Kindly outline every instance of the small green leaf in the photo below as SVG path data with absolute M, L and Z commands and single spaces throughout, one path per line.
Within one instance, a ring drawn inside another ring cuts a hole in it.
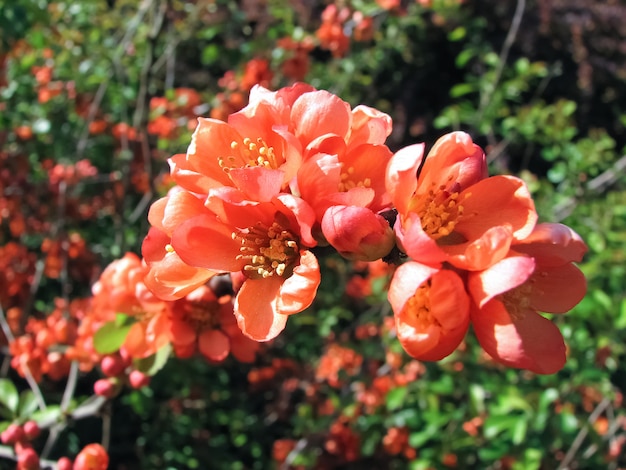
M 44 410 L 35 411 L 30 418 L 38 423 L 40 427 L 49 427 L 53 423 L 57 421 L 61 415 L 61 408 L 57 405 L 47 406 Z
M 466 28 L 462 26 L 460 26 L 451 31 L 448 35 L 448 40 L 452 42 L 458 41 L 466 37 L 467 32 Z
M 116 320 L 105 323 L 94 335 L 94 347 L 97 352 L 101 354 L 107 354 L 115 352 L 121 347 L 132 325 L 118 325 L 118 320 L 116 317 Z
M 7 379 L 0 379 L 0 404 L 4 405 L 12 414 L 16 414 L 19 401 L 19 396 L 16 388 L 12 381 Z
M 32 414 L 38 409 L 38 403 L 35 394 L 30 390 L 26 390 L 20 394 L 18 409 L 18 416 L 20 419 L 25 421 L 31 419 Z
M 400 387 L 393 389 L 389 391 L 386 397 L 386 402 L 388 410 L 395 410 L 401 408 L 405 401 L 405 398 L 407 394 L 407 388 L 405 385 L 404 387 Z
M 172 349 L 171 345 L 168 343 L 154 354 L 146 358 L 136 360 L 133 364 L 136 369 L 147 375 L 152 376 L 156 374 L 166 363 L 170 356 Z
M 451 88 L 450 92 L 450 96 L 454 98 L 460 97 L 474 92 L 475 90 L 473 85 L 465 83 L 461 83 L 456 85 Z

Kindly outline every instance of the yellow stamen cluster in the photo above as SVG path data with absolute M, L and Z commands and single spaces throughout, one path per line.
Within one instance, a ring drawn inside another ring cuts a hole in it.
M 256 226 L 250 228 L 245 232 L 232 232 L 233 239 L 237 239 L 241 241 L 240 254 L 236 257 L 247 261 L 243 269 L 244 274 L 248 277 L 254 279 L 267 278 L 273 276 L 287 276 L 291 275 L 299 250 L 296 237 L 279 222 L 275 220 L 268 228 L 259 222 Z
M 458 203 L 459 195 L 458 191 L 449 192 L 447 185 L 439 185 L 435 190 L 433 182 L 433 187 L 425 194 L 416 195 L 412 203 L 410 210 L 417 213 L 420 218 L 423 230 L 432 238 L 436 240 L 443 237 L 449 236 L 454 230 L 459 220 L 464 212 L 464 206 Z
M 366 178 L 361 181 L 355 181 L 352 179 L 354 175 L 355 171 L 354 167 L 349 167 L 347 170 L 342 172 L 340 176 L 339 191 L 344 192 L 349 190 L 355 187 L 362 187 L 367 188 L 371 187 L 371 178 Z
M 255 140 L 245 137 L 242 142 L 233 141 L 230 146 L 233 151 L 236 151 L 237 155 L 230 155 L 226 157 L 218 157 L 218 164 L 226 174 L 233 168 L 239 168 L 259 166 L 273 169 L 277 169 L 280 165 L 275 154 L 274 148 L 270 146 L 260 137 Z
M 414 326 L 419 330 L 427 330 L 433 323 L 440 326 L 438 321 L 433 316 L 431 312 L 430 290 L 430 282 L 428 281 L 418 287 L 415 293 L 407 302 L 404 309 L 415 319 Z

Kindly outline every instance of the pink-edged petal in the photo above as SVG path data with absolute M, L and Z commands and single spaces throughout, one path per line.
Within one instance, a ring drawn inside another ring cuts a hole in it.
M 472 272 L 468 274 L 468 289 L 472 297 L 478 306 L 482 308 L 485 304 L 498 295 L 513 289 L 521 285 L 528 280 L 534 271 L 535 267 L 535 262 L 533 258 L 525 256 L 511 256 L 503 259 L 484 271 Z
M 352 111 L 352 124 L 350 134 L 348 141 L 349 146 L 365 143 L 376 144 L 383 144 L 392 131 L 392 120 L 389 115 L 373 108 L 363 105 L 358 105 Z
M 498 362 L 510 367 L 525 369 L 541 374 L 551 374 L 557 372 L 564 366 L 566 359 L 566 348 L 560 331 L 552 322 L 531 310 L 519 312 L 512 316 L 498 299 L 494 299 L 481 309 L 472 310 L 471 320 L 477 337 L 484 350 Z
M 248 279 L 244 282 L 236 297 L 234 309 L 238 324 L 243 334 L 256 341 L 268 341 L 276 337 L 285 328 L 288 316 L 276 313 L 276 299 L 279 294 L 283 279 L 279 277 L 268 277 L 270 278 L 256 280 Z
M 202 355 L 211 361 L 219 362 L 224 360 L 228 355 L 230 351 L 230 342 L 228 337 L 221 331 L 217 329 L 210 329 L 202 332 L 198 337 L 198 348 Z
M 234 185 L 244 193 L 248 199 L 261 202 L 268 202 L 280 192 L 283 182 L 284 175 L 282 171 L 270 169 L 262 167 L 246 167 L 248 168 L 232 169 L 229 173 Z
M 319 90 L 303 94 L 294 101 L 291 111 L 291 118 L 296 136 L 306 145 L 317 137 L 326 134 L 334 134 L 344 138 L 348 133 L 351 122 L 351 112 L 350 105 L 331 93 L 323 90 Z
M 314 254 L 309 251 L 304 250 L 300 252 L 300 264 L 294 268 L 292 275 L 285 280 L 281 287 L 277 299 L 276 310 L 279 314 L 286 315 L 294 314 L 302 311 L 310 306 L 314 299 L 321 280 L 320 268 L 317 259 Z
M 417 187 L 417 172 L 422 162 L 424 155 L 425 144 L 414 144 L 403 148 L 396 152 L 391 158 L 388 164 L 385 175 L 385 181 L 386 189 L 391 196 L 392 202 L 399 214 L 406 214 L 408 210 L 409 202 Z
M 495 226 L 509 226 L 513 233 L 514 240 L 520 240 L 528 236 L 532 231 L 537 220 L 537 215 L 532 198 L 524 181 L 516 177 L 504 175 L 490 177 L 482 180 L 463 191 L 458 199 L 458 205 L 463 207 L 463 214 L 458 220 L 455 231 L 460 233 L 468 240 L 474 240 L 480 237 L 488 229 Z
M 509 251 L 513 237 L 509 227 L 497 226 L 489 229 L 479 238 L 471 242 L 458 245 L 452 245 L 443 247 L 450 257 L 448 261 L 456 267 L 461 269 L 473 271 L 483 270 L 488 268 L 505 257 Z
M 583 299 L 586 293 L 587 285 L 586 279 L 584 275 L 574 264 L 569 263 L 564 265 L 555 267 L 549 267 L 539 266 L 531 278 L 532 285 L 531 298 L 531 306 L 537 310 L 552 313 L 565 313 L 569 311 Z
M 399 247 L 410 257 L 418 262 L 438 267 L 441 263 L 447 259 L 447 254 L 437 245 L 436 241 L 423 231 L 419 216 L 411 211 L 403 222 L 399 216 L 396 221 L 394 227 Z
M 484 153 L 480 147 L 475 144 L 466 132 L 456 131 L 447 134 L 439 138 L 427 155 L 420 177 L 420 185 L 429 188 L 434 185 L 436 187 L 449 179 L 454 185 L 462 190 L 487 177 L 487 166 Z
M 299 234 L 298 234 L 303 245 L 309 247 L 314 247 L 317 243 L 311 232 L 316 219 L 315 217 L 315 213 L 311 207 L 307 202 L 300 198 L 295 197 L 289 194 L 280 194 L 277 199 L 287 210 L 290 217 L 293 216 L 292 226 L 299 228 Z
M 557 223 L 542 223 L 537 225 L 531 234 L 527 237 L 517 242 L 514 247 L 515 250 L 537 258 L 542 266 L 557 266 L 571 262 L 580 262 L 587 251 L 587 246 L 579 235 L 569 227 L 565 225 Z
M 242 270 L 245 261 L 236 258 L 240 253 L 241 244 L 232 238 L 232 229 L 224 224 L 219 222 L 212 216 L 201 215 L 188 220 L 180 225 L 173 233 L 171 243 L 178 256 L 188 265 L 217 271 L 230 272 Z

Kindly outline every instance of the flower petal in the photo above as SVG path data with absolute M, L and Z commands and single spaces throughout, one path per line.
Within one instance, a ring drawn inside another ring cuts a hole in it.
M 555 267 L 549 267 L 539 266 L 531 278 L 531 281 L 537 281 L 532 283 L 531 306 L 539 311 L 553 313 L 564 313 L 569 311 L 583 299 L 586 293 L 587 286 L 586 277 L 572 262 L 564 265 Z
M 248 279 L 244 282 L 236 297 L 234 309 L 238 324 L 242 332 L 247 336 L 256 341 L 268 341 L 276 337 L 285 327 L 288 316 L 276 313 L 276 299 L 279 294 L 283 279 L 279 277 L 268 277 L 270 278 L 256 280 Z
M 211 361 L 219 362 L 224 360 L 228 355 L 230 351 L 230 342 L 228 336 L 218 329 L 208 329 L 210 330 L 205 330 L 198 336 L 198 348 L 202 355 Z
M 393 205 L 397 209 L 399 214 L 407 214 L 409 202 L 417 187 L 417 172 L 424 158 L 424 144 L 414 144 L 401 149 L 394 154 L 389 161 L 385 174 L 385 186 L 391 197 Z
M 535 262 L 533 258 L 525 256 L 510 256 L 498 262 L 489 268 L 483 271 L 469 273 L 467 282 L 469 291 L 476 304 L 481 308 L 488 302 L 496 296 L 519 286 L 528 280 L 534 271 L 535 267 Z
M 293 274 L 288 278 L 284 282 L 280 288 L 277 299 L 276 310 L 279 314 L 285 315 L 289 315 L 300 312 L 310 306 L 314 299 L 321 279 L 320 269 L 317 259 L 313 253 L 304 250 L 300 252 L 300 264 L 294 268 Z
M 473 309 L 471 318 L 476 335 L 483 349 L 497 361 L 507 366 L 529 370 L 539 374 L 551 374 L 556 372 L 564 366 L 566 359 L 566 350 L 562 335 L 556 326 L 550 321 L 530 309 L 518 314 L 513 318 L 498 299 L 494 299 L 486 304 L 482 309 Z

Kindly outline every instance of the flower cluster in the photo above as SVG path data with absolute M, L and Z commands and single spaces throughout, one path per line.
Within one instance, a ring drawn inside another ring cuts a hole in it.
M 315 253 L 318 247 L 329 246 L 346 258 L 357 261 L 383 260 L 398 264 L 389 287 L 389 300 L 393 309 L 398 338 L 409 355 L 421 360 L 440 360 L 455 351 L 472 323 L 482 346 L 498 363 L 548 374 L 563 367 L 566 349 L 557 327 L 536 312 L 565 313 L 583 298 L 586 288 L 585 278 L 573 262 L 579 262 L 587 249 L 582 239 L 569 228 L 559 224 L 538 224 L 534 203 L 524 181 L 512 176 L 488 176 L 484 152 L 463 131 L 446 134 L 425 156 L 423 144 L 410 145 L 393 154 L 385 144 L 392 125 L 389 115 L 365 106 L 352 107 L 334 95 L 301 83 L 273 92 L 257 85 L 251 90 L 249 104 L 223 121 L 200 118 L 187 152 L 170 158 L 171 176 L 177 186 L 150 208 L 149 217 L 152 226 L 143 244 L 143 254 L 149 268 L 145 282 L 155 295 L 170 302 L 184 297 L 217 275 L 230 273 L 236 294 L 233 309 L 240 330 L 255 341 L 270 341 L 284 329 L 288 317 L 311 306 L 320 282 L 320 268 Z
M 319 245 L 331 245 L 350 258 L 373 260 L 387 254 L 393 246 L 393 232 L 379 212 L 389 207 L 390 200 L 385 189 L 384 171 L 392 154 L 383 143 L 391 131 L 391 119 L 385 114 L 363 105 L 354 108 L 330 93 L 299 83 L 273 93 L 258 85 L 251 90 L 249 105 L 230 116 L 227 122 L 201 118 L 186 155 L 175 155 L 170 160 L 172 178 L 177 184 L 166 197 L 155 202 L 148 213 L 152 227 L 143 244 L 143 255 L 150 268 L 145 284 L 158 296 L 169 301 L 181 298 L 217 274 L 230 273 L 237 281 L 234 309 L 238 324 L 245 335 L 258 341 L 266 341 L 275 337 L 284 329 L 288 316 L 302 311 L 313 302 L 320 280 L 319 264 L 312 250 Z M 362 228 L 358 231 L 351 230 L 355 223 Z
M 565 313 L 582 299 L 586 291 L 584 274 L 572 263 L 581 261 L 587 246 L 570 228 L 560 224 L 545 223 L 537 224 L 537 215 L 530 193 L 522 180 L 512 176 L 487 176 L 484 153 L 466 134 L 457 132 L 442 137 L 424 158 L 424 145 L 409 146 L 396 153 L 390 162 L 387 173 L 387 187 L 398 214 L 394 225 L 398 246 L 410 258 L 396 270 L 389 289 L 389 299 L 395 315 L 398 338 L 408 353 L 421 360 L 439 360 L 449 355 L 462 341 L 471 323 L 482 347 L 497 361 L 507 366 L 526 369 L 539 373 L 554 373 L 565 364 L 565 345 L 557 327 L 536 312 Z

